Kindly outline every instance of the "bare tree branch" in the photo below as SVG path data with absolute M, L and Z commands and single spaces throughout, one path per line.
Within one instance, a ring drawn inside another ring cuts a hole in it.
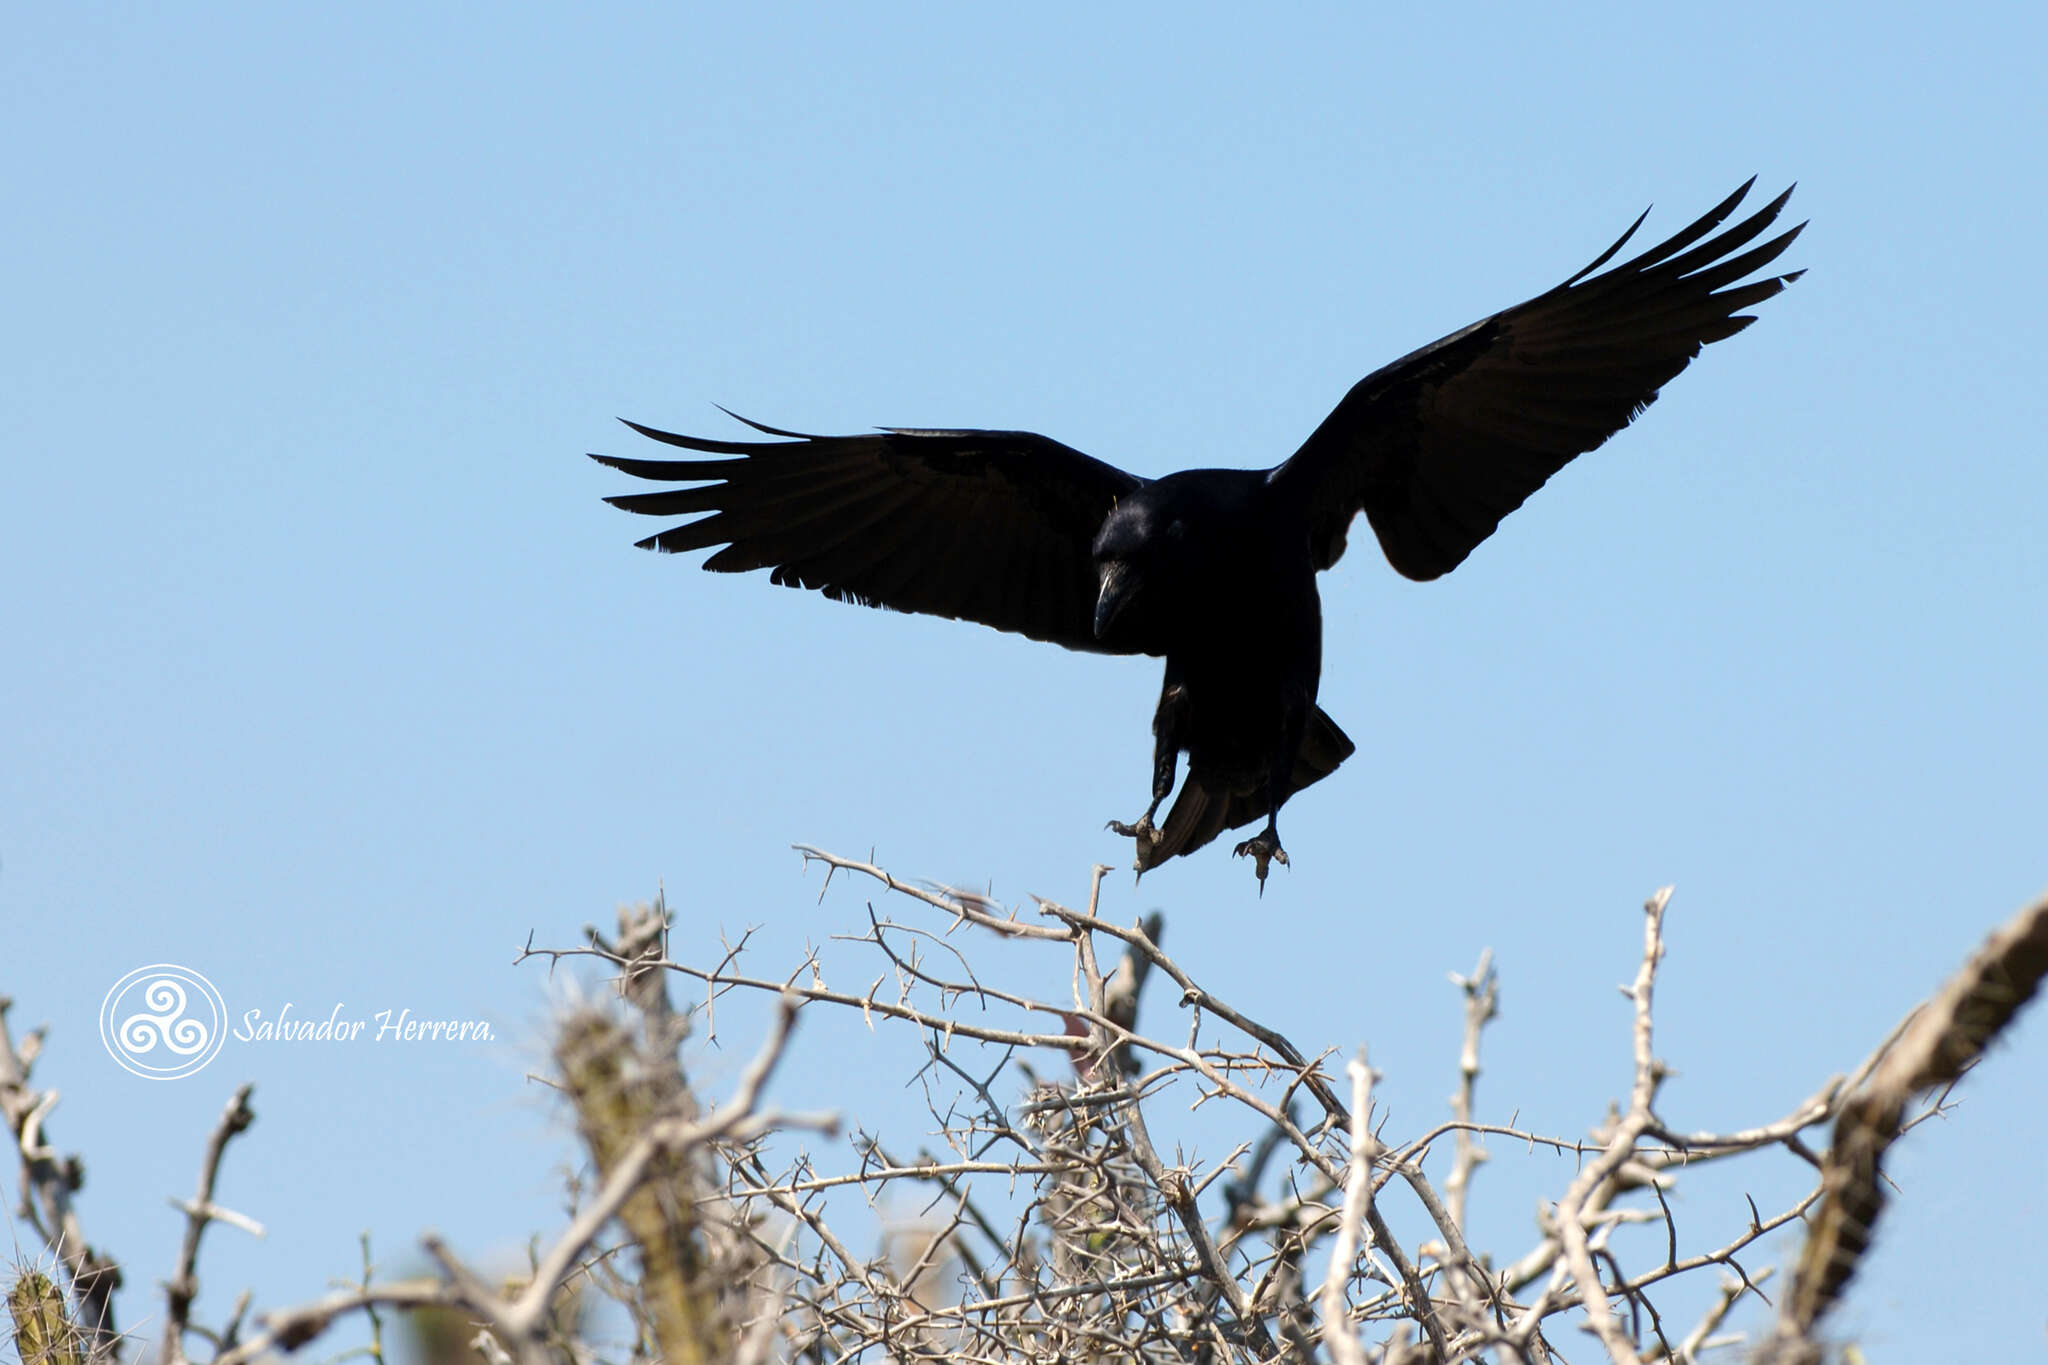
M 225 1221 L 261 1237 L 264 1231 L 259 1224 L 213 1202 L 220 1165 L 230 1139 L 248 1129 L 256 1117 L 248 1102 L 254 1086 L 246 1082 L 235 1091 L 210 1136 L 201 1165 L 197 1189 L 191 1202 L 172 1202 L 188 1216 L 175 1276 L 165 1284 L 167 1311 L 162 1350 L 167 1365 L 181 1365 L 186 1359 L 183 1341 L 189 1325 L 192 1304 L 198 1293 L 197 1267 L 201 1238 L 209 1222 Z
M 803 848 L 804 860 L 873 880 L 893 896 L 782 970 L 753 971 L 751 933 L 721 945 L 709 966 L 672 961 L 665 904 L 623 910 L 614 936 L 587 929 L 583 947 L 522 949 L 518 959 L 589 960 L 611 969 L 621 1005 L 576 1007 L 557 1026 L 555 1088 L 573 1109 L 589 1162 L 574 1179 L 568 1222 L 511 1282 L 471 1267 L 437 1236 L 422 1240 L 438 1277 L 376 1284 L 368 1261 L 354 1288 L 263 1316 L 245 1339 L 245 1293 L 218 1334 L 193 1321 L 204 1229 L 213 1221 L 262 1230 L 215 1198 L 224 1149 L 253 1119 L 244 1086 L 212 1130 L 167 1298 L 164 1365 L 192 1365 L 187 1347 L 212 1343 L 205 1365 L 242 1365 L 302 1346 L 354 1312 L 372 1316 L 371 1356 L 382 1365 L 382 1311 L 439 1315 L 464 1360 L 499 1365 L 765 1364 L 1046 1365 L 1113 1360 L 1139 1365 L 1243 1365 L 1328 1359 L 1333 1365 L 1550 1364 L 1559 1323 L 1584 1323 L 1609 1361 L 1694 1365 L 1772 1272 L 1743 1264 L 1770 1232 L 1810 1215 L 1810 1237 L 1767 1354 L 1772 1363 L 1817 1360 L 1814 1325 L 1842 1291 L 1882 1201 L 1880 1157 L 1897 1135 L 1943 1108 L 1945 1092 L 1909 1115 L 1917 1097 L 1954 1084 L 2048 975 L 2048 900 L 2000 931 L 1956 978 L 1854 1068 L 1777 1117 L 1717 1131 L 1675 1133 L 1655 1113 L 1666 1069 L 1654 1052 L 1654 1007 L 1669 889 L 1646 904 L 1641 960 L 1630 987 L 1630 1092 L 1581 1138 L 1478 1119 L 1481 1042 L 1502 1001 L 1490 953 L 1462 977 L 1463 1030 L 1449 1120 L 1389 1144 L 1370 1104 L 1374 1077 L 1360 1052 L 1340 1096 L 1325 1061 L 1249 1015 L 1164 953 L 1161 915 L 1127 926 L 1103 918 L 1098 866 L 1083 911 L 1038 898 L 1023 912 L 971 891 L 903 882 L 876 865 Z M 50 1278 L 19 1277 L 9 1301 L 33 1365 L 98 1365 L 119 1353 L 107 1307 L 112 1263 L 85 1252 L 71 1200 L 81 1175 L 46 1136 L 56 1095 L 27 1084 L 41 1037 L 12 1042 L 0 1003 L 0 1103 L 22 1157 L 25 1215 L 59 1257 L 79 1308 L 76 1328 Z M 806 1007 L 912 1024 L 918 1043 L 906 1066 L 937 1127 L 909 1161 L 867 1131 L 813 1155 L 793 1134 L 835 1132 L 832 1119 L 769 1109 L 762 1098 Z M 689 1085 L 680 1043 L 733 990 L 776 997 L 766 1036 L 726 1104 L 710 1108 Z M 1484 1137 L 1495 1159 L 1563 1185 L 1522 1255 L 1508 1260 L 1472 1243 L 1467 1222 Z M 1787 1163 L 1817 1183 L 1777 1212 L 1674 1207 L 1693 1167 L 1736 1160 Z M 1205 1107 L 1236 1128 L 1207 1159 L 1188 1142 L 1179 1116 Z M 1670 1329 L 1673 1281 L 1718 1273 L 1719 1291 Z M 598 1295 L 615 1301 L 626 1338 L 606 1345 L 583 1311 Z M 1162 1026 L 1147 1027 L 1145 991 L 1156 980 L 1175 983 Z M 851 957 L 865 990 L 827 986 Z M 1817 1155 L 1807 1131 L 1832 1121 L 1834 1148 Z M 982 950 L 999 938 L 1004 973 L 992 972 Z M 689 1007 L 670 1002 L 671 983 L 688 980 Z M 1105 940 L 1122 945 L 1114 967 L 1098 956 Z M 1448 1171 L 1428 1158 L 1451 1137 Z M 1425 1234 L 1407 1254 L 1394 1229 Z M 880 1249 L 860 1253 L 878 1219 Z

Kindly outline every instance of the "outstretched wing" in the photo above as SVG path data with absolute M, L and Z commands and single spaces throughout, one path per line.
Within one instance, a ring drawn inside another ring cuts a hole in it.
M 1426 581 L 1454 569 L 1504 518 L 1575 456 L 1595 448 L 1635 418 L 1705 345 L 1735 334 L 1755 319 L 1739 312 L 1776 294 L 1803 271 L 1736 284 L 1777 258 L 1805 224 L 1742 251 L 1774 222 L 1791 193 L 1789 189 L 1741 223 L 1711 237 L 1754 185 L 1754 178 L 1699 220 L 1636 258 L 1596 275 L 1633 235 L 1643 218 L 1582 272 L 1540 296 L 1460 330 L 1369 375 L 1354 387 L 1293 456 L 1268 476 L 1276 488 L 1291 487 L 1309 511 L 1311 540 L 1319 567 L 1327 568 L 1343 554 L 1348 525 L 1364 511 L 1390 561 L 1403 576 Z
M 593 455 L 600 463 L 640 478 L 701 486 L 616 496 L 605 501 L 631 512 L 665 516 L 711 513 L 638 542 L 643 547 L 671 553 L 722 546 L 702 567 L 724 573 L 770 568 L 773 583 L 820 590 L 835 600 L 968 620 L 1076 649 L 1104 651 L 1091 630 L 1098 583 L 1091 556 L 1092 538 L 1116 502 L 1144 481 L 1045 437 L 1023 432 L 890 429 L 856 436 L 826 437 L 784 431 L 739 418 L 777 441 L 722 441 L 678 435 L 627 422 L 636 431 L 669 445 L 726 459 L 656 460 Z

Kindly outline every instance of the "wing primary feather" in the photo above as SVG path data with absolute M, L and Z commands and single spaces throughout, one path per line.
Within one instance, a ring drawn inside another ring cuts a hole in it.
M 765 434 L 797 440 L 813 441 L 828 440 L 829 438 L 813 434 L 786 430 L 765 424 L 737 413 L 721 404 L 714 403 L 713 406 L 730 418 Z
M 796 449 L 798 442 L 738 442 L 690 436 L 664 431 L 621 418 L 622 422 L 641 435 L 668 445 L 702 452 L 754 456 Z
M 723 491 L 722 485 L 684 490 L 668 490 L 663 492 L 606 496 L 603 500 L 609 506 L 641 515 L 687 515 L 717 509 L 717 499 Z
M 1567 289 L 1598 270 L 1616 255 L 1619 251 L 1633 236 L 1647 218 L 1654 205 L 1646 208 L 1621 236 L 1590 263 L 1558 286 L 1557 291 Z
M 590 458 L 606 466 L 642 479 L 663 482 L 699 482 L 729 478 L 753 468 L 753 461 L 746 459 L 703 461 L 658 460 L 591 454 Z

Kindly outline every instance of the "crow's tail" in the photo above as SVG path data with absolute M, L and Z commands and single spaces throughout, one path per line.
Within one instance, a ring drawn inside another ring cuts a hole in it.
M 1207 786 L 1190 771 L 1160 832 L 1160 840 L 1140 850 L 1137 869 L 1140 874 L 1174 857 L 1200 849 L 1225 830 L 1247 825 L 1266 816 L 1269 804 L 1264 781 L 1242 791 Z M 1288 793 L 1289 797 L 1331 773 L 1356 750 L 1354 744 L 1325 712 L 1318 708 L 1307 724 L 1301 749 L 1296 759 Z

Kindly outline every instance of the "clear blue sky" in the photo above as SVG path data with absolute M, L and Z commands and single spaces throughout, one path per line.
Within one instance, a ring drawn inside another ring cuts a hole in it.
M 645 453 L 613 416 L 720 434 L 717 404 L 802 430 L 949 424 L 1033 428 L 1142 473 L 1281 459 L 1367 369 L 1569 275 L 1653 201 L 1652 233 L 1678 227 L 1754 172 L 1813 224 L 1787 261 L 1812 273 L 1686 374 L 1634 429 L 1558 477 L 1448 580 L 1407 584 L 1362 543 L 1325 582 L 1325 707 L 1359 742 L 1359 756 L 1287 812 L 1293 865 L 1257 901 L 1249 869 L 1216 848 L 1110 890 L 1115 915 L 1161 906 L 1184 964 L 1310 1049 L 1370 1042 L 1397 1133 L 1433 1122 L 1451 1085 L 1458 1009 L 1443 976 L 1493 946 L 1506 981 L 1482 1102 L 1543 1130 L 1578 1133 L 1628 1084 L 1624 1004 L 1645 893 L 1676 882 L 1662 1010 L 1668 1117 L 1683 1128 L 1762 1122 L 1846 1067 L 2048 875 L 2044 507 L 2042 11 L 2031 6 L 1673 9 L 1310 6 L 1276 19 L 1209 7 L 359 7 L 34 6 L 16 12 L 1 63 L 8 325 L 0 339 L 0 988 L 54 1030 L 41 1078 L 64 1092 L 51 1132 L 88 1156 L 85 1225 L 129 1266 L 122 1321 L 149 1332 L 205 1131 L 236 1081 L 254 1079 L 259 1123 L 231 1155 L 221 1197 L 274 1229 L 268 1243 L 214 1231 L 200 1316 L 216 1320 L 245 1283 L 268 1305 L 317 1294 L 369 1227 L 394 1265 L 429 1226 L 486 1262 L 559 1225 L 556 1169 L 572 1150 L 531 1069 L 552 997 L 541 970 L 507 965 L 528 934 L 557 945 L 666 882 L 684 958 L 756 924 L 763 971 L 862 921 L 861 894 L 803 878 L 792 841 L 876 855 L 896 872 L 1079 901 L 1091 863 L 1128 857 L 1102 825 L 1143 805 L 1156 665 L 1071 655 L 966 625 L 863 611 L 631 549 L 651 527 L 599 503 L 628 484 L 582 452 Z M 2037 1013 L 1894 1164 L 1904 1192 L 1840 1328 L 1884 1360 L 2014 1357 L 2044 1345 L 2036 1249 L 2048 1209 L 2048 1028 Z M 117 1069 L 96 1040 L 99 998 L 129 968 L 166 959 L 202 969 L 243 1009 L 486 1015 L 506 1042 L 433 1051 L 228 1047 L 198 1079 L 150 1084 Z M 871 1041 L 813 1017 L 779 1096 L 920 1132 L 910 1034 Z M 1519 1253 L 1535 1198 L 1566 1177 L 1501 1155 L 1478 1181 L 1483 1241 Z M 753 1046 L 743 1030 L 701 1067 L 716 1092 Z M 1702 1244 L 1730 1213 L 1702 1195 L 1679 1213 Z M 1798 1173 L 1764 1160 L 1753 1188 L 1790 1192 Z

